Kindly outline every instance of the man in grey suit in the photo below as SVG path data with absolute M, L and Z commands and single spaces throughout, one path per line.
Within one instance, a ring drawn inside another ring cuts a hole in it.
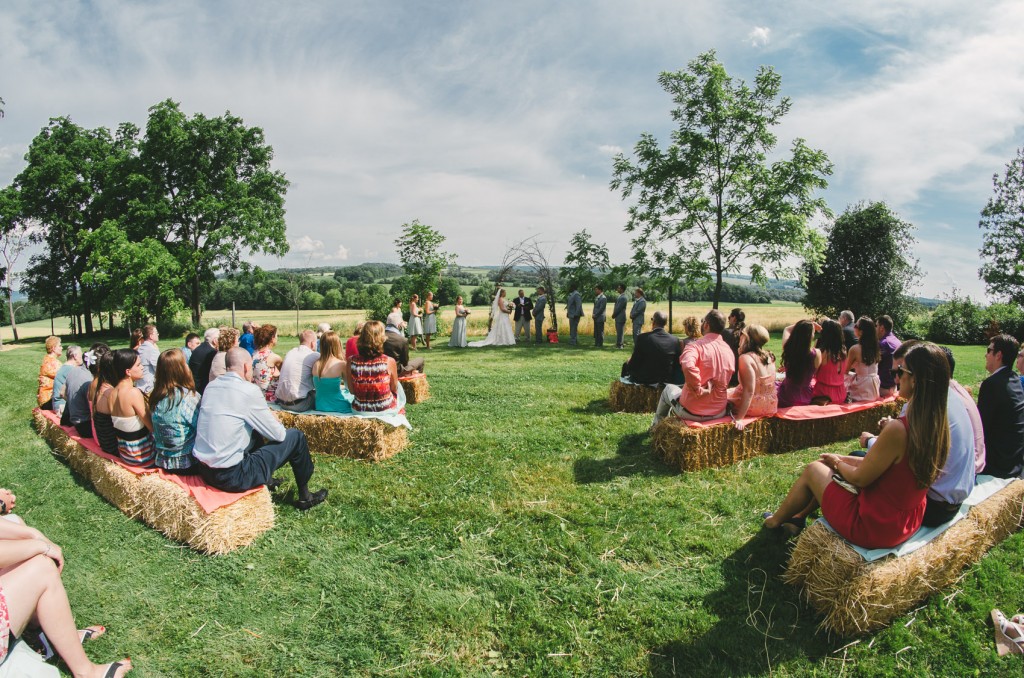
M 544 313 L 546 305 L 546 289 L 541 285 L 536 291 L 538 295 L 534 304 L 533 314 L 535 325 L 535 343 L 542 343 L 542 331 L 544 320 Z
M 595 287 L 595 298 L 592 317 L 594 325 L 594 345 L 597 347 L 603 347 L 604 328 L 605 324 L 607 299 L 603 293 L 603 288 L 600 284 Z
M 637 338 L 640 334 L 645 321 L 646 301 L 644 297 L 644 291 L 640 288 L 636 288 L 634 295 L 635 300 L 630 311 L 630 317 L 632 320 L 632 326 L 634 345 Z
M 570 328 L 570 345 L 577 345 L 577 333 L 579 321 L 583 315 L 582 301 L 582 297 L 577 288 L 579 286 L 573 282 L 570 287 L 570 293 L 568 296 L 566 310 Z
M 616 348 L 622 349 L 624 345 L 624 330 L 626 322 L 626 307 L 628 300 L 625 291 L 625 286 L 620 284 L 616 287 L 618 294 L 614 305 L 612 317 L 615 324 L 616 334 Z

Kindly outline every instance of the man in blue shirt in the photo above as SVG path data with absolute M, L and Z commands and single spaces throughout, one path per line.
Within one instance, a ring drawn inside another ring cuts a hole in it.
M 255 343 L 253 331 L 254 329 L 254 324 L 250 321 L 243 322 L 243 331 L 239 339 L 239 346 L 247 351 L 250 355 L 250 358 L 255 352 Z

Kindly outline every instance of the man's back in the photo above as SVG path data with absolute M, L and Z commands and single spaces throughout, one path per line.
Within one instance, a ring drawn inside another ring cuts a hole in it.
M 726 406 L 728 384 L 735 370 L 735 363 L 731 349 L 719 334 L 709 333 L 699 339 L 688 343 L 682 354 L 681 362 L 685 383 L 680 399 L 680 404 L 693 414 L 702 416 L 721 412 Z M 699 392 L 706 387 L 710 392 Z
M 386 332 L 383 350 L 384 354 L 394 359 L 399 366 L 404 366 L 408 364 L 409 360 L 408 340 L 404 336 L 391 332 Z
M 669 334 L 662 328 L 658 327 L 651 331 L 639 335 L 634 345 L 633 352 L 629 361 L 627 370 L 630 380 L 639 384 L 645 384 L 668 383 L 671 379 L 674 368 L 680 357 L 680 346 L 677 338 Z
M 254 429 L 271 440 L 284 440 L 285 429 L 270 411 L 259 387 L 242 379 L 237 373 L 229 371 L 208 385 L 202 399 L 198 421 L 194 456 L 203 463 L 216 469 L 240 463 L 244 450 L 249 446 L 251 434 Z
M 305 396 L 313 387 L 311 375 L 313 363 L 319 358 L 319 354 L 313 351 L 306 345 L 300 345 L 288 351 L 283 360 L 280 370 L 280 375 L 276 392 L 276 399 L 288 402 L 293 401 Z
M 978 408 L 981 415 L 985 434 L 986 458 L 985 474 L 1004 478 L 1021 477 L 1024 466 L 1024 390 L 1018 377 L 1009 367 L 1003 367 L 983 381 L 979 390 Z

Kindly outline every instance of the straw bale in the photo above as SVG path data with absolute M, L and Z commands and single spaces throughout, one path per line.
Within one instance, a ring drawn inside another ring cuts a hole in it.
M 430 391 L 428 382 L 425 374 L 421 374 L 411 379 L 398 379 L 405 393 L 407 404 L 415 404 L 423 402 L 430 398 Z
M 338 417 L 300 414 L 283 411 L 273 412 L 285 427 L 298 429 L 305 433 L 311 451 L 323 455 L 338 456 L 376 461 L 388 459 L 404 449 L 408 444 L 407 428 L 393 426 L 377 419 L 357 417 Z
M 898 415 L 904 401 L 898 400 L 876 405 L 872 408 L 828 418 L 804 420 L 790 420 L 775 418 L 774 424 L 772 453 L 781 453 L 805 448 L 830 444 L 834 442 L 856 438 L 864 431 L 877 431 L 877 421 L 884 417 L 894 417 Z
M 664 420 L 652 431 L 652 447 L 656 455 L 666 464 L 683 472 L 728 465 L 768 453 L 772 443 L 772 420 L 768 418 L 754 420 L 741 431 L 730 422 L 701 428 L 687 426 L 683 421 L 673 417 Z
M 638 413 L 655 413 L 661 394 L 661 388 L 643 385 L 625 384 L 618 380 L 611 382 L 609 397 L 609 409 L 615 412 Z
M 803 598 L 823 616 L 821 627 L 843 636 L 860 635 L 880 628 L 917 606 L 931 595 L 957 581 L 963 569 L 979 561 L 992 546 L 1006 538 L 1020 527 L 1024 502 L 1024 481 L 1016 481 L 969 511 L 967 516 L 924 547 L 904 557 L 889 557 L 868 564 L 840 537 L 820 524 L 814 524 L 802 533 L 793 550 L 788 567 L 783 577 L 786 582 L 801 587 Z

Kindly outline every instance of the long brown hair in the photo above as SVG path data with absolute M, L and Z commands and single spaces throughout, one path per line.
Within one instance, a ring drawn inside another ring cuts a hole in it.
M 907 446 L 908 464 L 920 488 L 929 487 L 944 467 L 949 453 L 950 437 L 947 413 L 947 401 L 950 377 L 949 364 L 944 352 L 934 343 L 922 342 L 911 349 L 904 358 L 904 364 L 914 379 L 913 393 L 907 407 Z
M 165 398 L 173 398 L 172 406 L 179 404 L 184 392 L 196 393 L 193 376 L 184 357 L 184 353 L 177 347 L 163 351 L 159 356 L 155 372 L 154 387 L 150 395 L 147 407 L 151 415 L 158 403 Z
M 270 324 L 264 324 L 254 331 L 254 340 L 257 350 L 261 350 L 270 345 L 272 341 L 277 334 L 277 327 Z
M 383 352 L 383 347 L 385 339 L 384 326 L 380 321 L 369 321 L 365 325 L 357 341 L 357 345 L 360 359 L 367 360 L 379 357 Z
M 866 365 L 871 365 L 877 363 L 880 358 L 880 350 L 879 341 L 877 335 L 877 327 L 875 321 L 867 316 L 862 316 L 857 320 L 856 327 L 861 333 L 859 341 L 861 348 L 861 362 Z
M 811 353 L 811 343 L 814 331 L 813 325 L 810 320 L 803 319 L 796 323 L 782 349 L 782 365 L 788 379 L 800 383 L 808 372 L 814 372 L 814 357 Z
M 344 362 L 344 350 L 340 338 L 336 332 L 332 331 L 328 331 L 323 334 L 320 339 L 320 357 L 313 366 L 313 371 L 318 377 L 322 377 L 322 372 L 328 361 L 328 358 L 332 357 Z

